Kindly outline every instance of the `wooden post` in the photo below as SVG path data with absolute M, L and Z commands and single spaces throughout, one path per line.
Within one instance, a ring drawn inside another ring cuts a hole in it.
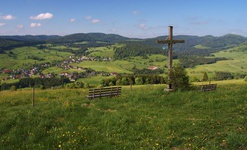
M 32 92 L 32 105 L 34 108 L 35 102 L 35 87 L 33 87 Z
M 172 66 L 172 62 L 173 54 L 172 53 L 173 43 L 168 43 L 169 52 L 168 53 L 168 60 L 169 58 L 168 67 L 168 81 L 170 82 L 171 80 L 171 76 Z M 173 41 L 173 26 L 169 26 L 169 40 L 172 41 Z M 170 83 L 168 85 L 168 89 L 172 89 L 172 84 Z

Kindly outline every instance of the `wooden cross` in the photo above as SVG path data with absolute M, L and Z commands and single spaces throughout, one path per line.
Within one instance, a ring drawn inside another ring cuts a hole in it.
M 169 37 L 165 40 L 157 40 L 156 43 L 161 44 L 168 44 L 169 51 L 168 54 L 168 60 L 169 58 L 168 63 L 168 80 L 169 82 L 171 78 L 172 64 L 172 60 L 173 56 L 172 52 L 173 44 L 180 43 L 185 43 L 185 40 L 173 40 L 173 26 L 169 26 Z M 170 82 L 168 85 L 168 90 L 172 90 L 172 86 Z

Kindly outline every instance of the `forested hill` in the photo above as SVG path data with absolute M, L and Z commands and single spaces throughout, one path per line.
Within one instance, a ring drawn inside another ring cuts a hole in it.
M 209 35 L 200 37 L 201 36 L 196 36 L 182 35 L 174 36 L 174 39 L 178 39 L 185 40 L 185 43 L 181 43 L 177 44 L 174 45 L 174 50 L 177 54 L 186 55 L 195 55 L 206 56 L 210 54 L 211 53 L 215 52 L 229 48 L 240 45 L 240 44 L 245 43 L 247 42 L 247 38 L 239 35 L 229 34 L 223 36 L 217 37 Z M 155 40 L 160 40 L 165 39 L 169 36 L 161 36 L 156 38 L 146 39 L 141 42 L 145 42 L 147 44 L 158 47 L 167 46 L 167 44 L 165 45 L 156 44 Z
M 0 36 L 0 39 L 11 40 L 19 41 L 30 42 L 43 42 L 51 40 L 57 39 L 61 36 L 53 35 L 26 35 L 22 36 L 18 35 L 15 35 L 11 36 Z
M 89 42 L 103 42 L 112 43 L 121 42 L 131 39 L 129 38 L 114 34 L 94 33 L 76 33 L 78 34 L 73 34 L 64 36 L 53 40 L 51 40 L 51 42 L 62 43 L 70 43 L 86 41 Z
M 56 43 L 66 43 L 85 42 L 101 42 L 112 43 L 121 42 L 129 40 L 136 40 L 136 39 L 124 37 L 116 34 L 112 34 L 96 33 L 75 33 L 77 34 L 72 34 L 63 36 L 53 35 L 47 36 L 49 35 L 33 35 L 17 36 L 19 35 L 13 36 L 0 36 L 0 39 L 3 40 L 7 40 L 27 42 L 37 42 Z

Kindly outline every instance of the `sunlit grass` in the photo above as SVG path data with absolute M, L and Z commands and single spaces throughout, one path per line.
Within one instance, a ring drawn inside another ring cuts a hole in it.
M 246 96 L 247 91 L 246 84 L 219 84 L 217 91 L 207 92 L 192 91 L 182 92 L 164 92 L 165 85 L 157 85 L 133 86 L 132 91 L 129 86 L 124 87 L 121 96 L 112 98 L 106 98 L 91 100 L 85 98 L 89 89 L 69 89 L 47 90 L 35 90 L 35 107 L 31 106 L 32 93 L 32 89 L 28 89 L 15 91 L 0 91 L 0 149 L 230 149 L 245 149 L 247 146 L 246 126 L 247 120 L 246 116 L 247 110 Z

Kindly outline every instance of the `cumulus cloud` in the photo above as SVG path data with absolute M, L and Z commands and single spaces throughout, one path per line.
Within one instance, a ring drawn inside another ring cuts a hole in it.
M 38 20 L 49 19 L 53 18 L 53 14 L 49 13 L 42 13 L 36 16 L 31 16 L 30 19 L 34 20 Z
M 31 22 L 30 27 L 40 27 L 41 25 L 41 23 L 32 23 Z
M 77 19 L 72 18 L 68 21 L 73 22 L 77 21 L 75 20 Z
M 0 27 L 5 25 L 5 23 L 0 23 Z
M 101 20 L 97 19 L 93 19 L 92 18 L 91 23 L 94 24 L 101 22 Z
M 3 16 L 0 16 L 0 19 L 7 20 L 11 20 L 15 19 L 15 17 L 11 15 L 7 15 Z

